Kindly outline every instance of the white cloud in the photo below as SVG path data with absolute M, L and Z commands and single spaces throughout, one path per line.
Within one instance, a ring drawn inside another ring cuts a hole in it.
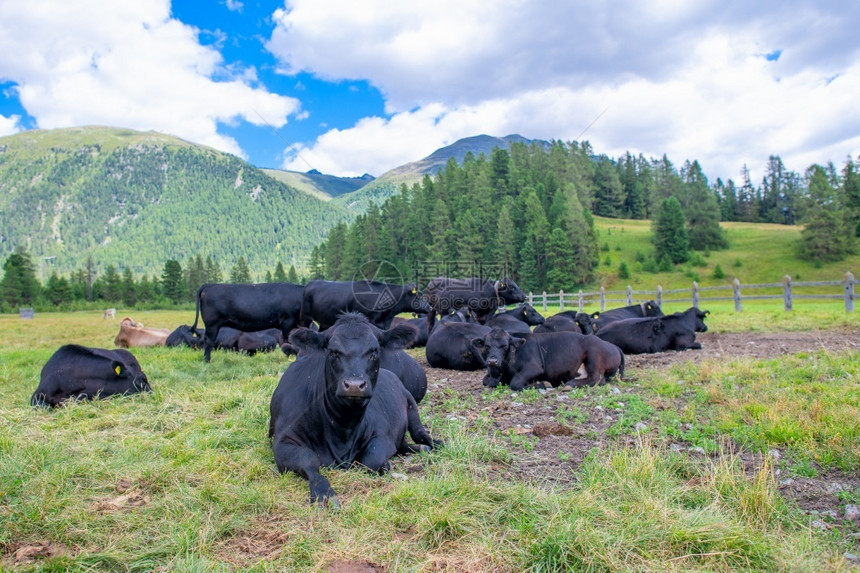
M 198 43 L 195 29 L 171 18 L 169 0 L 139 0 L 134 2 L 39 0 L 35 2 L 0 2 L 0 79 L 16 83 L 21 103 L 41 129 L 96 124 L 162 131 L 244 156 L 235 139 L 217 133 L 218 125 L 242 119 L 256 125 L 266 125 L 261 116 L 277 127 L 284 126 L 289 115 L 299 111 L 299 101 L 256 87 L 254 70 L 227 68 L 216 50 Z
M 19 124 L 20 116 L 16 115 L 12 115 L 8 117 L 0 115 L 0 137 L 14 134 L 19 132 L 21 129 Z
M 758 179 L 769 154 L 780 155 L 789 168 L 801 171 L 812 162 L 841 161 L 860 152 L 860 111 L 855 102 L 860 89 L 860 46 L 855 39 L 860 23 L 860 5 L 832 5 L 805 1 L 742 3 L 664 1 L 657 5 L 632 1 L 608 4 L 579 2 L 544 3 L 514 0 L 491 3 L 462 0 L 398 3 L 379 0 L 357 3 L 346 0 L 291 0 L 273 16 L 278 23 L 267 47 L 279 58 L 285 74 L 305 71 L 326 79 L 366 79 L 385 95 L 388 118 L 365 118 L 349 129 L 329 131 L 300 153 L 320 171 L 354 176 L 366 171 L 376 174 L 423 156 L 461 137 L 483 133 L 500 136 L 515 133 L 532 138 L 574 140 L 603 110 L 607 111 L 584 135 L 598 152 L 616 156 L 628 150 L 651 157 L 666 153 L 678 166 L 686 159 L 698 159 L 710 177 L 735 178 L 745 162 Z M 763 55 L 783 50 L 776 62 Z M 291 162 L 291 167 L 305 169 L 303 162 Z

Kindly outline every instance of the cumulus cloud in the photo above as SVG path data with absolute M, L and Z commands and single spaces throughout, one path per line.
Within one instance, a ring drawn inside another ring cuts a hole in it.
M 0 115 L 0 137 L 14 134 L 21 131 L 19 124 L 20 116 L 16 115 L 12 115 L 8 117 Z
M 4 81 L 14 82 L 21 104 L 42 128 L 97 124 L 120 126 L 144 130 L 159 130 L 243 156 L 235 139 L 218 133 L 218 124 L 243 120 L 256 125 L 266 125 L 261 116 L 277 127 L 284 126 L 289 115 L 298 112 L 301 104 L 295 99 L 272 93 L 255 84 L 253 70 L 226 67 L 219 52 L 198 42 L 197 30 L 171 18 L 169 0 L 146 0 L 123 2 L 43 0 L 37 3 L 0 2 L 0 75 Z
M 493 3 L 446 0 L 393 4 L 384 0 L 356 3 L 345 0 L 291 0 L 273 15 L 277 25 L 266 47 L 278 57 L 284 74 L 307 72 L 328 80 L 366 79 L 385 95 L 387 117 L 361 119 L 353 128 L 329 131 L 299 153 L 321 171 L 354 175 L 375 170 L 374 175 L 425 155 L 461 137 L 483 133 L 500 136 L 515 133 L 532 138 L 575 140 L 595 118 L 600 117 L 583 136 L 600 152 L 616 156 L 628 150 L 650 156 L 666 154 L 677 163 L 697 158 L 711 177 L 735 178 L 745 163 L 755 172 L 771 154 L 779 154 L 790 168 L 801 170 L 813 162 L 838 161 L 860 152 L 856 95 L 860 87 L 859 46 L 854 38 L 860 19 L 860 6 L 832 6 L 804 1 L 741 3 L 663 1 L 653 5 L 630 1 L 608 4 L 579 2 L 543 3 L 502 0 Z M 292 154 L 285 165 L 299 168 L 299 159 Z

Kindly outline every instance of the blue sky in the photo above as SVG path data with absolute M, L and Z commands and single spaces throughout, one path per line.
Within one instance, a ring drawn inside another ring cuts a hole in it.
M 616 157 L 628 151 L 654 158 L 665 154 L 679 167 L 686 159 L 698 159 L 709 178 L 737 179 L 746 164 L 757 183 L 770 154 L 780 155 L 788 168 L 801 172 L 812 163 L 843 162 L 860 154 L 860 41 L 860 3 L 796 0 L 731 1 L 621 0 L 610 3 L 528 0 L 414 0 L 406 3 L 387 0 L 135 0 L 123 3 L 112 0 L 0 0 L 0 136 L 35 128 L 106 125 L 161 131 L 236 154 L 258 166 L 320 171 L 343 176 L 378 175 L 464 137 L 481 134 L 562 140 L 589 139 L 596 152 Z

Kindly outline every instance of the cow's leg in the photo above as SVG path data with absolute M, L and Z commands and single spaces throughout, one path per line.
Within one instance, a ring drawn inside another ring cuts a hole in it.
M 590 352 L 585 357 L 581 364 L 585 370 L 585 377 L 581 379 L 577 378 L 580 383 L 578 387 L 585 385 L 590 386 L 594 386 L 601 380 L 601 369 L 599 366 L 599 361 L 596 353 Z M 577 370 L 580 368 L 577 365 Z
M 361 455 L 356 461 L 365 467 L 371 472 L 381 474 L 390 470 L 390 465 L 389 460 L 397 451 L 393 444 L 386 437 L 376 437 L 371 440 Z
M 319 457 L 311 449 L 293 444 L 289 444 L 278 441 L 274 445 L 274 454 L 276 463 L 280 472 L 293 471 L 308 480 L 310 493 L 310 503 L 315 503 L 320 507 L 324 507 L 328 504 L 333 509 L 340 509 L 340 504 L 336 495 L 329 482 L 319 471 L 321 464 Z
M 417 404 L 412 396 L 408 394 L 407 399 L 407 425 L 409 433 L 414 442 L 432 449 L 444 445 L 441 441 L 432 439 L 420 419 Z M 419 447 L 414 450 L 424 450 Z M 412 450 L 412 445 L 408 447 Z M 404 452 L 406 453 L 415 453 L 414 452 Z
M 209 363 L 211 359 L 211 352 L 215 347 L 218 334 L 221 326 L 216 324 L 215 326 L 206 326 L 204 334 L 204 352 L 203 354 L 205 363 Z

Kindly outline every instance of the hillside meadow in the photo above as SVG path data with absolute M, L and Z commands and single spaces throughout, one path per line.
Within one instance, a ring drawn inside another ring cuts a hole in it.
M 28 402 L 43 364 L 61 344 L 74 343 L 112 348 L 119 321 L 103 320 L 97 312 L 39 313 L 32 320 L 0 315 L 0 389 L 0 569 L 54 571 L 714 571 L 848 571 L 860 551 L 857 523 L 840 517 L 860 501 L 859 381 L 860 318 L 836 306 L 815 304 L 787 313 L 781 311 L 711 312 L 710 330 L 724 335 L 792 331 L 854 343 L 832 348 L 810 343 L 808 350 L 782 358 L 678 361 L 672 366 L 630 365 L 627 379 L 571 392 L 528 390 L 520 394 L 454 386 L 452 372 L 428 369 L 430 389 L 420 408 L 426 427 L 447 446 L 435 452 L 394 460 L 391 474 L 375 477 L 358 469 L 326 472 L 344 507 L 338 513 L 309 506 L 307 482 L 295 475 L 278 475 L 267 434 L 270 396 L 289 361 L 279 351 L 252 357 L 218 351 L 207 366 L 197 350 L 161 348 L 133 349 L 154 388 L 150 394 L 71 404 L 53 411 L 31 409 Z M 783 493 L 780 479 L 813 480 L 838 480 L 838 512 L 818 515 Z M 525 425 L 499 426 L 499 414 L 519 410 L 521 418 L 545 417 L 575 437 L 539 436 Z M 129 315 L 147 325 L 170 328 L 193 321 L 191 311 L 117 311 L 117 318 Z M 543 442 L 561 444 L 544 463 L 561 477 L 553 481 L 523 470 L 541 454 Z M 565 449 L 568 440 L 586 444 L 582 453 Z M 409 351 L 421 362 L 423 350 Z

